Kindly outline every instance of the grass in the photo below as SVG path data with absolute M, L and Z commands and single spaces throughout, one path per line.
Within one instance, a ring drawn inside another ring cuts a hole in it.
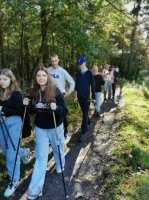
M 69 130 L 71 131 L 76 130 L 76 129 L 78 125 L 79 122 L 80 124 L 82 117 L 80 108 L 78 104 L 74 103 L 74 101 L 72 97 L 72 95 L 68 100 L 67 98 L 66 104 L 67 102 L 68 114 L 68 118 L 67 116 L 69 126 Z
M 121 113 L 122 117 L 117 139 L 117 144 L 113 152 L 114 161 L 107 170 L 108 176 L 105 181 L 106 195 L 105 199 L 110 200 L 149 200 L 149 138 L 149 99 L 147 94 L 149 94 L 148 89 L 137 85 L 127 84 L 123 82 L 123 87 L 124 99 L 125 103 L 122 109 Z
M 124 100 L 125 104 L 122 109 L 120 114 L 122 115 L 117 139 L 117 143 L 113 152 L 112 156 L 114 159 L 112 163 L 107 170 L 107 174 L 104 186 L 106 192 L 105 196 L 105 200 L 149 200 L 149 135 L 149 91 L 146 87 L 135 84 L 128 84 L 124 79 L 120 81 L 122 88 L 124 96 Z M 76 130 L 81 120 L 81 115 L 80 108 L 74 104 L 72 97 L 67 100 L 67 105 L 69 112 L 68 114 L 69 128 L 70 131 Z M 4 198 L 2 195 L 6 184 L 6 177 L 5 160 L 0 158 L 0 199 Z M 21 165 L 21 177 L 24 177 L 28 175 L 28 171 L 33 168 L 34 160 L 28 165 Z M 23 146 L 32 148 L 33 151 L 34 147 L 33 135 L 27 140 L 23 141 Z M 1 151 L 0 156 L 1 158 Z

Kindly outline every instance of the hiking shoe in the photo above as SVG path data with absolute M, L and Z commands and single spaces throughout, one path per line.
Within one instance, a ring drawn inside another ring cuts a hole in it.
M 30 148 L 25 148 L 27 149 L 23 149 L 26 151 L 26 155 L 23 157 L 21 157 L 22 161 L 24 164 L 28 164 L 30 160 Z
M 112 101 L 114 104 L 115 102 L 115 98 L 113 96 Z
M 13 184 L 9 183 L 4 193 L 4 197 L 8 198 L 9 197 L 15 192 L 19 185 L 19 181 L 14 182 L 12 183 Z
M 27 200 L 34 200 L 41 196 L 42 196 L 42 192 L 41 192 L 37 195 L 29 195 L 28 193 Z
M 100 118 L 100 114 L 97 112 L 95 116 L 95 117 Z
M 68 132 L 64 132 L 64 136 L 66 140 L 68 136 Z
M 81 134 L 79 140 L 79 142 L 85 142 L 86 140 L 86 135 L 85 134 Z
M 90 125 L 88 125 L 86 131 L 87 132 L 91 131 L 90 130 Z

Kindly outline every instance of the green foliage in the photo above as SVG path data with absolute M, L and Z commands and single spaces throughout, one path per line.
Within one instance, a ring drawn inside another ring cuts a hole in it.
M 137 81 L 138 84 L 141 84 L 149 88 L 149 71 L 147 70 L 143 70 L 139 75 Z
M 138 170 L 139 166 L 142 170 L 142 168 L 145 169 L 143 168 L 148 169 L 149 167 L 149 163 L 148 154 L 149 152 L 143 152 L 141 148 L 134 146 L 133 147 L 132 145 L 131 150 L 129 157 L 127 159 L 127 165 L 132 167 L 133 170 Z M 145 143 L 143 141 L 143 140 L 141 142 Z
M 74 103 L 73 99 L 71 98 L 70 98 L 66 100 L 67 104 L 68 112 L 69 110 L 68 115 L 69 129 L 73 131 L 76 129 L 77 125 L 81 122 L 81 118 L 82 116 L 80 108 L 78 104 Z
M 133 42 L 134 44 L 131 54 L 131 65 L 129 70 L 128 65 L 130 54 L 131 42 L 132 34 L 131 30 L 133 30 L 135 25 L 133 16 L 128 17 L 125 12 L 124 14 L 126 2 L 123 0 L 110 3 L 104 0 L 88 1 L 83 0 L 79 1 L 66 1 L 68 0 L 54 1 L 42 0 L 20 1 L 11 0 L 8 2 L 4 1 L 0 1 L 1 14 L 0 15 L 0 23 L 1 27 L 0 36 L 1 43 L 0 60 L 0 65 L 3 67 L 7 66 L 13 69 L 21 83 L 21 85 L 24 84 L 22 78 L 25 82 L 30 83 L 32 74 L 40 61 L 47 65 L 49 64 L 48 54 L 52 52 L 58 53 L 61 59 L 61 64 L 65 67 L 70 66 L 73 75 L 75 71 L 76 60 L 79 55 L 84 55 L 87 59 L 87 65 L 90 67 L 95 62 L 100 65 L 104 65 L 106 63 L 110 63 L 121 66 L 121 75 L 127 75 L 128 71 L 130 79 L 136 79 L 141 69 L 148 67 L 148 49 L 146 46 L 145 40 L 138 29 Z
M 145 98 L 148 99 L 149 99 L 149 90 L 145 87 L 143 87 L 143 93 Z
M 120 199 L 129 200 L 127 199 L 133 200 L 137 200 L 148 199 L 148 187 L 149 165 L 149 158 L 148 160 L 149 152 L 149 131 L 148 127 L 149 121 L 149 110 L 148 99 L 144 96 L 143 87 L 133 84 L 123 84 L 123 90 L 125 101 L 125 105 L 123 106 L 121 124 L 118 133 L 119 135 L 117 139 L 117 144 L 113 153 L 113 157 L 114 159 L 111 165 L 108 170 L 108 176 L 105 182 L 104 186 L 107 190 L 107 194 L 105 199 L 111 200 Z

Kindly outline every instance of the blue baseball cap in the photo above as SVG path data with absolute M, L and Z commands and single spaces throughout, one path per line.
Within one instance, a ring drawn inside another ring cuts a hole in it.
M 86 62 L 86 59 L 83 57 L 79 57 L 77 61 L 77 65 L 79 66 Z

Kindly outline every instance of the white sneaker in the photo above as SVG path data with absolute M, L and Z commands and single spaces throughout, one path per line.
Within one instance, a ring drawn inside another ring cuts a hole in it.
M 19 185 L 19 181 L 15 181 L 17 182 L 13 182 L 11 186 L 11 183 L 8 184 L 7 188 L 4 193 L 4 197 L 7 197 L 5 198 L 9 197 L 15 192 Z
M 23 149 L 26 151 L 26 156 L 22 157 L 21 158 L 24 164 L 28 164 L 30 160 L 30 148 Z
M 37 195 L 29 195 L 28 193 L 27 199 L 30 200 L 34 200 L 41 196 L 42 196 L 42 192 L 41 192 Z

